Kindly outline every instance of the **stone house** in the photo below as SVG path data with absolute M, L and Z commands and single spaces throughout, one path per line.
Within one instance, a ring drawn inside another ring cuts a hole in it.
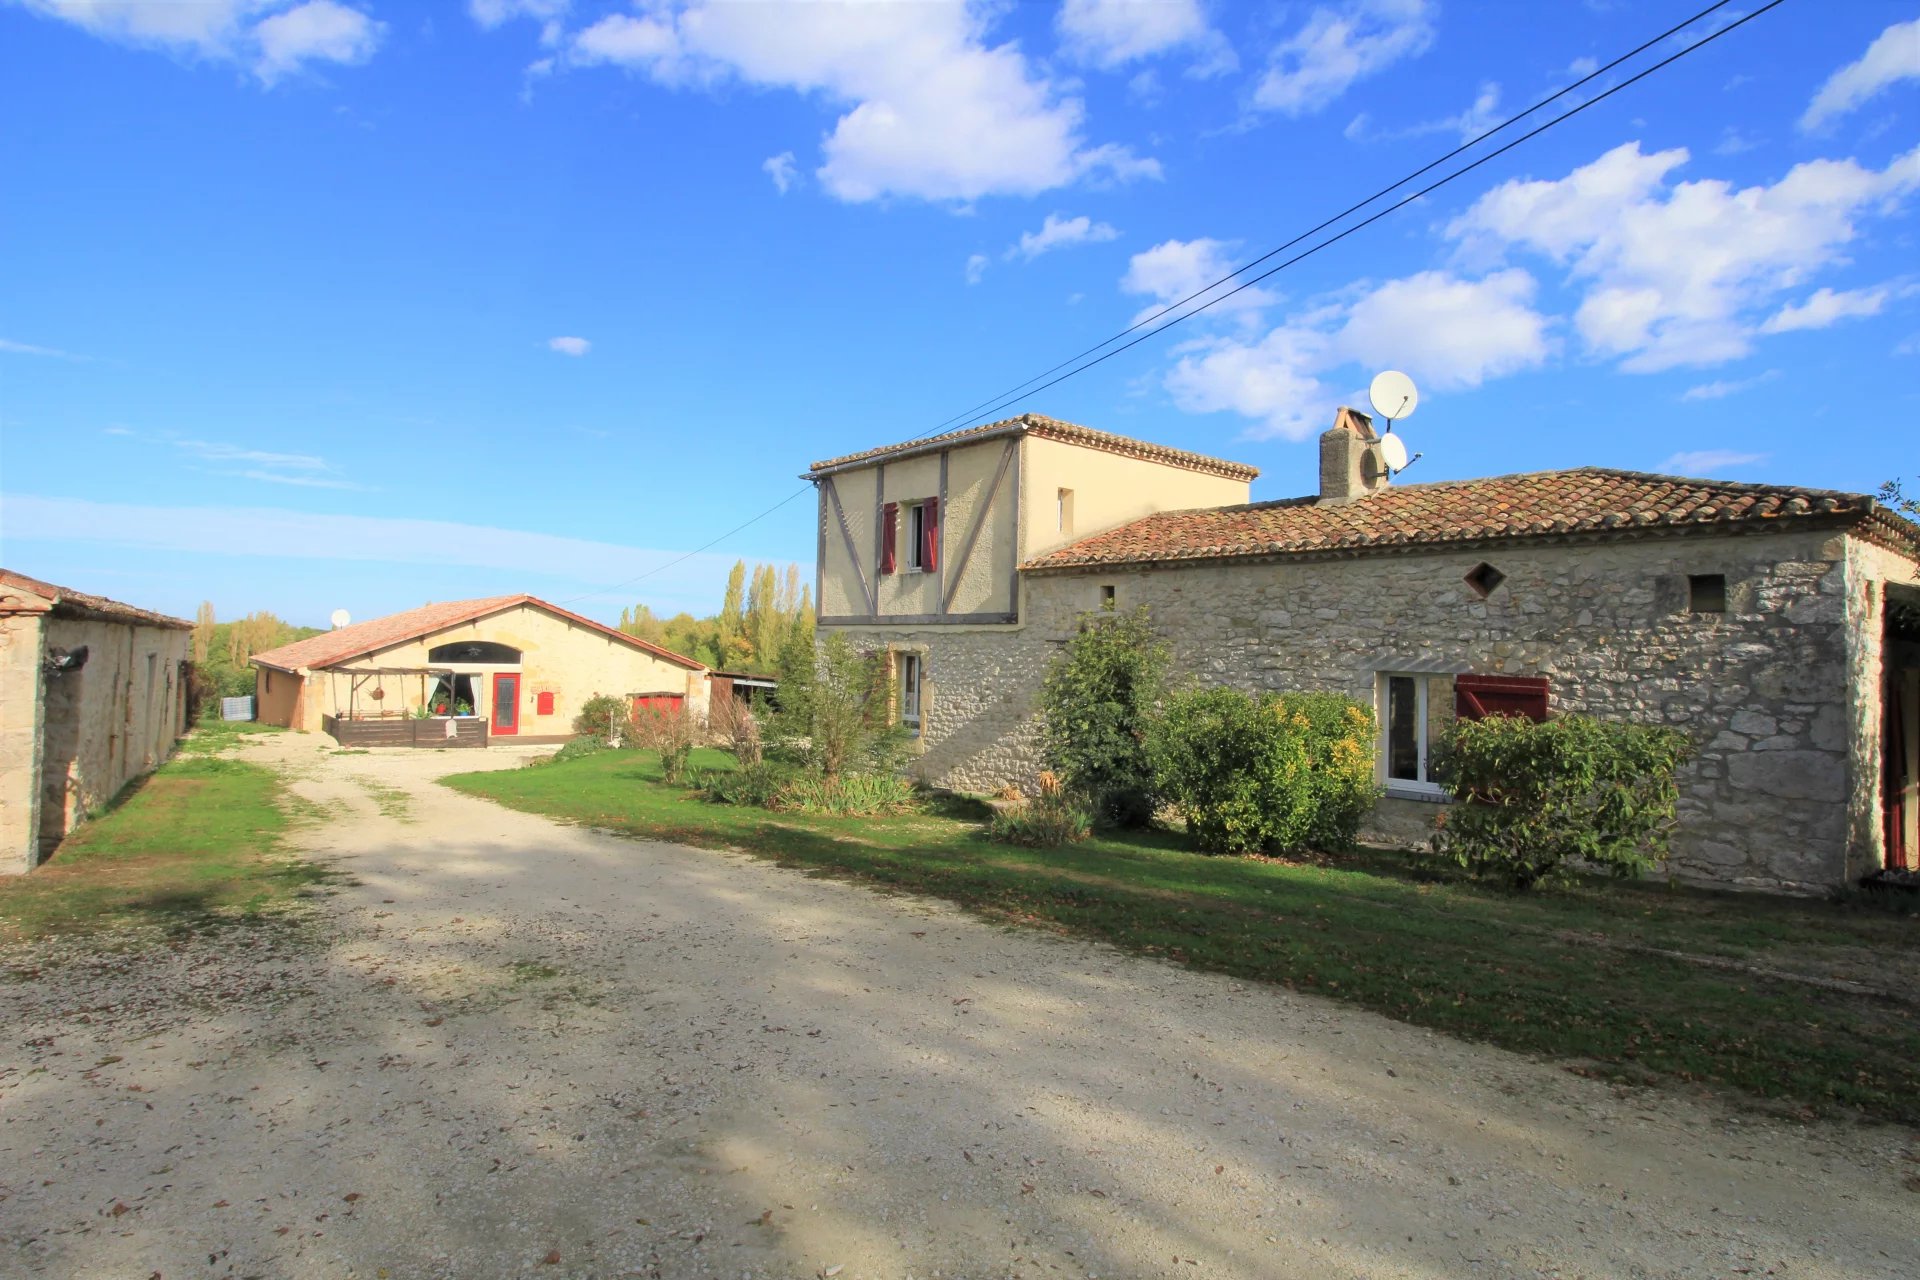
M 485 746 L 496 738 L 526 744 L 559 743 L 574 736 L 573 723 L 586 699 L 605 693 L 641 705 L 681 707 L 704 722 L 708 697 L 708 670 L 703 664 L 536 598 L 523 594 L 433 604 L 345 627 L 254 655 L 258 717 L 264 723 L 331 734 L 345 745 Z
M 89 812 L 111 801 L 127 784 L 164 761 L 188 725 L 192 623 L 0 569 L 0 874 L 23 873 L 39 865 Z
M 918 772 L 933 783 L 976 792 L 1030 782 L 1039 765 L 1035 702 L 1046 662 L 1091 614 L 1146 606 L 1186 673 L 1251 690 L 1337 690 L 1372 705 L 1379 723 L 1376 772 L 1384 793 L 1367 828 L 1375 839 L 1424 841 L 1443 795 L 1430 774 L 1429 748 L 1454 715 L 1568 712 L 1685 728 L 1698 748 L 1685 774 L 1671 871 L 1691 881 L 1808 892 L 1884 866 L 1915 866 L 1920 712 L 1920 530 L 1864 495 L 1587 468 L 1425 484 L 1391 484 L 1369 417 L 1343 408 L 1320 442 L 1319 492 L 1305 497 L 1249 504 L 1250 468 L 1031 417 L 819 463 L 821 625 L 890 655 L 899 717 L 919 739 Z M 937 515 L 914 526 L 904 514 L 919 495 L 940 495 Z M 899 550 L 910 533 L 926 541 L 913 564 Z M 978 479 L 998 452 L 1000 481 Z

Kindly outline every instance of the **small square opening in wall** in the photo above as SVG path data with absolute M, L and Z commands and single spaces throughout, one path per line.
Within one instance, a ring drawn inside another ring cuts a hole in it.
M 1692 574 L 1688 576 L 1689 596 L 1689 611 L 1696 613 L 1723 614 L 1727 611 L 1727 595 L 1726 578 L 1724 574 Z
M 1480 598 L 1485 599 L 1502 583 L 1506 580 L 1506 575 L 1489 563 L 1482 562 L 1465 575 L 1465 581 Z
M 1100 591 L 1100 604 L 1102 609 L 1106 611 L 1114 611 L 1117 606 L 1117 590 L 1114 584 L 1102 584 Z

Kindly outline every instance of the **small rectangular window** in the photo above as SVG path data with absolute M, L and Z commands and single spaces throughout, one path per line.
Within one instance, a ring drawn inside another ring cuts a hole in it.
M 1061 488 L 1057 490 L 1058 515 L 1058 531 L 1064 534 L 1072 534 L 1074 519 L 1074 490 L 1067 488 Z
M 1443 793 L 1433 774 L 1434 748 L 1452 721 L 1452 676 L 1414 673 L 1382 674 L 1378 684 L 1379 754 L 1379 776 L 1390 791 L 1437 798 Z
M 1114 584 L 1103 584 L 1100 589 L 1101 597 L 1101 609 L 1112 612 L 1117 606 L 1117 590 Z
M 905 524 L 905 567 L 912 572 L 925 570 L 924 555 L 926 543 L 926 509 L 923 503 L 915 503 L 904 506 Z
M 1696 613 L 1725 613 L 1727 609 L 1727 594 L 1725 574 L 1688 574 L 1689 594 L 1689 611 Z
M 921 658 L 914 654 L 898 654 L 897 659 L 897 669 L 901 722 L 913 735 L 918 736 L 921 728 L 921 685 L 922 681 Z

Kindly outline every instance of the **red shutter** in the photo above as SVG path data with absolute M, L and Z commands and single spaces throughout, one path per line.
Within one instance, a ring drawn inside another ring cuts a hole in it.
M 920 550 L 920 562 L 923 569 L 929 572 L 937 570 L 940 541 L 940 531 L 939 527 L 940 509 L 939 498 L 926 498 L 923 508 L 923 520 L 922 543 Z
M 881 547 L 880 574 L 892 574 L 896 571 L 898 531 L 898 503 L 885 503 L 881 509 Z
M 1478 719 L 1498 715 L 1519 715 L 1539 723 L 1549 717 L 1549 681 L 1545 678 L 1484 675 L 1460 675 L 1455 677 L 1456 715 L 1463 719 Z
M 541 691 L 536 696 L 536 713 L 543 716 L 552 715 L 554 711 L 555 694 L 550 691 Z

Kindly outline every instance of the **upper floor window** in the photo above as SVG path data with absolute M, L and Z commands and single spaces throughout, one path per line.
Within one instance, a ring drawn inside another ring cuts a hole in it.
M 884 504 L 881 513 L 881 539 L 880 572 L 885 575 L 900 572 L 931 572 L 937 569 L 940 551 L 940 504 L 938 498 L 928 498 L 917 502 Z
M 1064 534 L 1072 534 L 1074 524 L 1074 490 L 1067 488 L 1060 488 L 1057 492 L 1057 530 Z
M 926 519 L 926 503 L 913 503 L 904 506 L 906 551 L 905 568 L 914 571 L 923 571 L 927 566 L 922 562 L 925 549 Z

